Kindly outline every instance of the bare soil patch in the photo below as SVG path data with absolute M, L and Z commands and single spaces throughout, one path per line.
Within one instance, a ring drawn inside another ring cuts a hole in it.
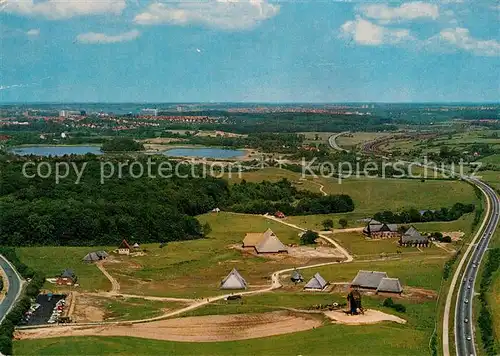
M 105 316 L 105 311 L 101 307 L 98 301 L 94 298 L 80 294 L 75 298 L 73 300 L 74 306 L 72 306 L 73 310 L 72 311 L 71 317 L 73 321 L 81 323 L 82 322 L 99 322 L 104 320 Z
M 329 311 L 324 313 L 328 318 L 332 319 L 334 323 L 348 324 L 353 325 L 372 324 L 381 322 L 386 321 L 391 321 L 402 324 L 406 324 L 406 320 L 403 319 L 396 316 L 379 311 L 371 309 L 364 310 L 364 314 L 354 315 L 349 315 L 342 311 Z
M 246 254 L 274 260 L 297 260 L 293 262 L 306 262 L 312 259 L 334 259 L 343 260 L 345 256 L 336 248 L 335 248 L 330 245 L 319 245 L 315 247 L 305 246 L 298 246 L 288 247 L 288 253 L 270 254 L 259 254 L 252 248 L 243 248 L 238 244 L 228 247 L 239 250 Z
M 219 315 L 179 318 L 164 320 L 149 323 L 137 324 L 104 325 L 96 327 L 83 327 L 71 326 L 40 329 L 20 330 L 16 332 L 16 339 L 29 339 L 68 336 L 126 336 L 162 340 L 190 342 L 209 342 L 239 340 L 264 337 L 302 331 L 321 326 L 322 322 L 319 318 L 305 314 L 292 313 L 287 311 L 257 314 Z

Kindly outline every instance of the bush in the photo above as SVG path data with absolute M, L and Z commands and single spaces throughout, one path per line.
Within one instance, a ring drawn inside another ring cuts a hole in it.
M 386 307 L 391 308 L 397 311 L 402 313 L 406 312 L 406 307 L 402 304 L 394 303 L 394 302 L 391 297 L 384 299 L 383 306 Z
M 327 219 L 322 222 L 322 227 L 323 225 L 324 230 L 328 230 L 333 228 L 334 227 L 334 223 L 332 219 Z
M 306 245 L 315 244 L 315 240 L 319 237 L 318 233 L 315 232 L 310 230 L 308 230 L 301 236 L 300 240 L 300 244 L 302 245 Z

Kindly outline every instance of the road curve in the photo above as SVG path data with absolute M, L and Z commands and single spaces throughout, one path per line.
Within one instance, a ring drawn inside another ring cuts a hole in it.
M 500 200 L 495 191 L 489 186 L 476 178 L 468 178 L 468 180 L 480 188 L 487 197 L 489 202 L 490 212 L 486 220 L 486 226 L 480 235 L 480 239 L 472 242 L 472 254 L 461 276 L 461 281 L 458 292 L 456 303 L 454 322 L 456 352 L 457 356 L 462 356 L 477 355 L 475 347 L 474 330 L 473 324 L 474 324 L 472 309 L 474 293 L 474 287 L 477 278 L 479 266 L 487 250 L 487 246 L 499 223 L 500 204 Z
M 336 139 L 341 136 L 350 132 L 351 131 L 347 131 L 339 133 L 338 133 L 329 137 L 328 140 L 330 147 L 333 149 L 340 151 L 348 152 L 349 151 L 345 149 L 340 147 L 336 142 Z
M 15 304 L 21 293 L 23 283 L 21 278 L 16 270 L 4 256 L 0 255 L 0 268 L 4 271 L 7 276 L 8 280 L 8 288 L 7 293 L 4 298 L 0 304 L 0 324 L 4 319 L 7 314 L 8 314 Z

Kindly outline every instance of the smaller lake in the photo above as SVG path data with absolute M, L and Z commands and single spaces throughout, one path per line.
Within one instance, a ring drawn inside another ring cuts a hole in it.
M 49 156 L 60 156 L 73 154 L 80 155 L 84 155 L 90 153 L 98 155 L 103 154 L 100 150 L 100 146 L 26 146 L 24 147 L 20 147 L 14 148 L 10 151 L 15 154 L 24 156 L 26 155 Z
M 207 158 L 220 159 L 239 158 L 245 155 L 245 150 L 238 150 L 218 148 L 201 147 L 199 148 L 175 148 L 164 151 L 164 155 L 175 157 L 190 157 Z

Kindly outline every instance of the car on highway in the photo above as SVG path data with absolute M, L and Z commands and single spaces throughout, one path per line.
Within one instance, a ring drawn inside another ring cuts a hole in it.
M 468 318 L 465 318 L 464 321 L 464 323 L 468 323 Z
M 470 289 L 471 289 L 471 285 L 468 285 L 467 288 Z
M 467 299 L 465 299 L 464 302 L 466 304 L 470 301 Z
M 467 336 L 467 340 L 470 341 L 472 340 L 471 336 Z

